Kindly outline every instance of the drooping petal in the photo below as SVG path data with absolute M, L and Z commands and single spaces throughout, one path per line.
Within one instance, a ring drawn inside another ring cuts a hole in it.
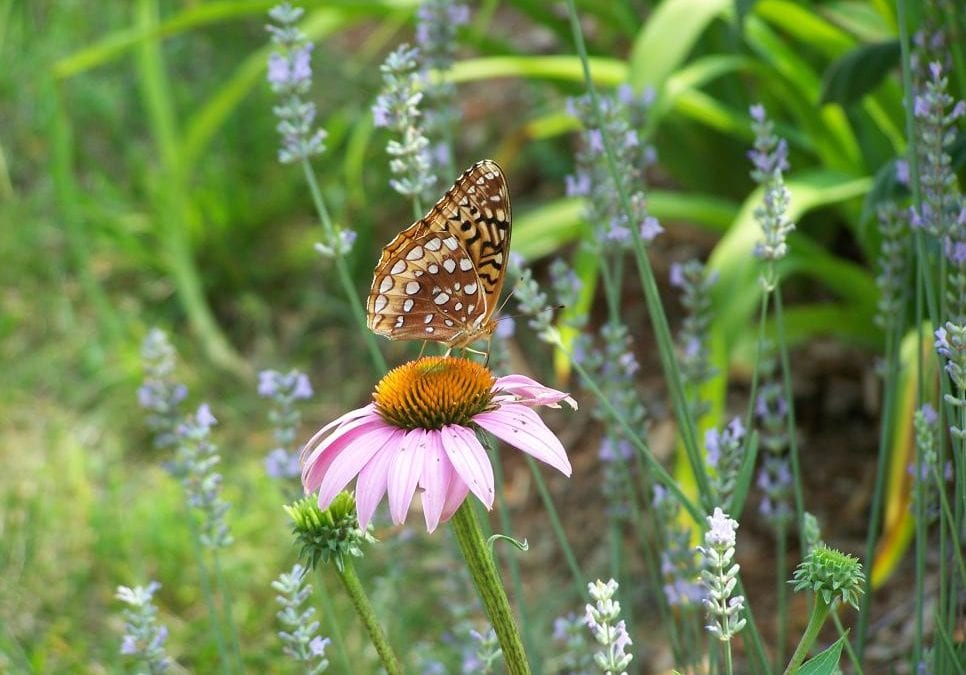
M 469 492 L 469 488 L 457 473 L 453 471 L 446 495 L 446 500 L 441 514 L 440 521 L 443 522 L 449 520 L 464 501 Z
M 350 448 L 343 448 L 329 465 L 321 481 L 318 502 L 321 509 L 326 509 L 333 499 L 362 469 L 378 451 L 394 438 L 394 428 L 383 424 L 365 430 L 356 437 Z
M 432 532 L 437 528 L 446 500 L 448 487 L 454 471 L 453 467 L 442 445 L 442 435 L 436 431 L 429 431 L 426 438 L 427 442 L 427 449 L 420 483 L 423 489 L 421 496 L 425 520 L 428 532 Z
M 496 410 L 476 414 L 472 420 L 503 441 L 554 467 L 569 477 L 572 472 L 572 467 L 564 449 L 559 440 L 536 413 L 524 404 L 504 403 Z
M 504 392 L 512 396 L 515 402 L 532 407 L 540 405 L 556 408 L 560 407 L 559 402 L 563 401 L 576 410 L 578 404 L 569 394 L 543 385 L 529 377 L 519 374 L 513 374 L 497 378 L 492 389 L 500 399 L 500 394 Z
M 458 425 L 447 425 L 441 428 L 442 445 L 454 469 L 468 488 L 477 496 L 487 509 L 491 509 L 495 494 L 493 470 L 486 452 L 472 430 Z
M 399 451 L 405 431 L 396 428 L 393 435 L 371 459 L 360 472 L 357 480 L 355 493 L 358 519 L 362 530 L 367 527 L 379 503 L 386 492 L 389 471 L 392 461 Z
M 307 453 L 312 453 L 328 432 L 337 427 L 354 419 L 367 416 L 375 412 L 375 405 L 371 403 L 363 407 L 350 411 L 337 418 L 324 426 L 316 432 L 302 448 L 299 459 L 304 464 L 309 461 L 306 457 Z
M 394 457 L 391 463 L 388 475 L 388 497 L 390 514 L 393 522 L 398 525 L 404 522 L 422 472 L 427 443 L 425 438 L 427 431 L 419 428 L 408 431 L 401 442 L 399 451 Z
M 312 451 L 308 459 L 302 465 L 302 481 L 304 489 L 308 493 L 317 489 L 332 462 L 348 447 L 352 445 L 362 436 L 375 429 L 387 429 L 391 428 L 377 415 L 371 415 L 354 419 L 342 425 L 323 440 Z

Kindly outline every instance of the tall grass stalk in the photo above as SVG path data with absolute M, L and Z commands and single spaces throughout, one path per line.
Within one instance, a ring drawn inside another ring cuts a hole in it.
M 171 277 L 188 319 L 209 357 L 218 364 L 243 377 L 252 376 L 252 369 L 233 348 L 219 327 L 206 301 L 200 274 L 193 258 L 188 227 L 195 221 L 196 213 L 187 196 L 191 191 L 185 179 L 186 168 L 182 165 L 175 113 L 172 107 L 174 99 L 168 80 L 158 32 L 160 9 L 157 0 L 138 0 L 136 11 L 139 29 L 149 36 L 139 42 L 136 50 L 138 77 L 148 122 L 157 147 L 160 163 L 159 171 L 152 186 L 155 214 L 159 222 L 156 229 Z
M 658 348 L 660 360 L 671 397 L 679 432 L 683 440 L 702 503 L 710 498 L 710 491 L 702 457 L 697 444 L 695 423 L 691 416 L 684 391 L 681 377 L 674 354 L 673 343 L 654 275 L 637 225 L 633 220 L 633 210 L 627 193 L 620 178 L 621 173 L 616 161 L 614 150 L 607 134 L 601 134 L 602 141 L 609 170 L 617 190 L 619 200 L 632 236 L 634 256 Z M 584 83 L 599 121 L 599 127 L 603 127 L 600 99 L 591 75 L 588 55 L 574 0 L 567 0 L 567 7 L 573 40 L 583 69 Z M 696 522 L 701 522 L 702 516 L 696 516 Z
M 333 256 L 339 279 L 346 297 L 350 304 L 352 314 L 361 334 L 364 335 L 370 359 L 377 376 L 384 374 L 387 370 L 387 365 L 384 357 L 377 344 L 375 335 L 368 329 L 366 322 L 366 312 L 352 279 L 351 273 L 344 255 L 337 253 Z M 313 170 L 308 158 L 303 157 L 301 161 L 304 176 L 311 193 L 314 206 L 324 231 L 326 241 L 337 241 L 338 237 L 334 225 L 330 216 Z

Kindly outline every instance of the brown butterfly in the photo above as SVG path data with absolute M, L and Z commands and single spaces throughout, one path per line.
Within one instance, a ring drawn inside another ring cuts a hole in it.
M 396 236 L 384 249 L 375 270 L 367 305 L 367 319 L 370 330 L 392 339 L 438 341 L 452 348 L 461 348 L 493 333 L 496 324 L 492 319 L 503 285 L 510 246 L 511 216 L 507 181 L 503 172 L 495 162 L 485 159 L 468 168 L 426 215 Z

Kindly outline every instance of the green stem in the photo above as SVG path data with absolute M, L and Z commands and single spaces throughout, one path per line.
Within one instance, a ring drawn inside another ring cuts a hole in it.
M 491 624 L 497 635 L 508 671 L 512 675 L 529 674 L 530 670 L 519 632 L 515 623 L 504 588 L 493 560 L 492 555 L 483 538 L 479 523 L 469 502 L 465 499 L 450 521 L 472 578 L 485 608 Z
M 788 665 L 784 671 L 784 675 L 790 675 L 798 670 L 816 639 L 828 615 L 830 606 L 817 594 L 815 600 L 809 622 L 803 635 Z
M 386 372 L 387 368 L 385 360 L 377 344 L 375 336 L 368 328 L 366 321 L 366 309 L 362 304 L 354 284 L 346 261 L 343 255 L 335 254 L 334 260 L 338 275 L 345 294 L 350 304 L 353 316 L 360 329 L 361 334 L 365 336 L 367 346 L 376 374 L 380 376 Z M 302 162 L 303 172 L 311 193 L 313 201 L 327 240 L 334 243 L 337 241 L 337 234 L 321 193 L 316 177 L 307 158 L 303 158 Z
M 520 567 L 515 551 L 511 549 L 508 555 L 504 556 L 509 570 L 513 592 L 518 599 L 518 609 L 520 616 L 522 629 L 522 637 L 526 651 L 534 661 L 534 665 L 537 672 L 542 672 L 542 665 L 532 627 L 533 623 L 529 620 L 527 607 L 523 590 L 523 585 Z M 513 531 L 509 508 L 506 502 L 502 466 L 498 450 L 494 447 L 488 434 L 478 434 L 486 448 L 493 464 L 500 526 L 504 532 L 509 533 Z M 531 467 L 534 472 L 537 468 Z
M 865 552 L 865 565 L 870 569 L 864 580 L 864 591 L 861 598 L 856 635 L 855 647 L 860 659 L 863 652 L 869 620 L 872 589 L 872 567 L 882 514 L 882 508 L 885 492 L 886 476 L 891 456 L 892 442 L 892 433 L 895 422 L 895 395 L 897 387 L 898 365 L 898 328 L 889 328 L 886 337 L 885 359 L 886 365 L 879 443 L 877 458 L 875 483 L 867 528 Z
M 585 599 L 587 598 L 586 578 L 579 565 L 557 511 L 550 494 L 543 479 L 536 461 L 528 455 L 524 455 L 527 462 L 542 502 L 547 513 L 551 525 L 574 581 L 578 596 Z
M 353 672 L 348 656 L 348 651 L 345 644 L 337 611 L 325 583 L 324 575 L 320 571 L 318 582 L 318 591 L 322 606 L 323 612 L 322 616 L 326 623 L 334 643 L 335 650 L 339 655 L 345 673 Z
M 797 427 L 791 377 L 791 369 L 787 344 L 785 337 L 781 288 L 777 284 L 773 290 L 774 298 L 775 321 L 778 346 L 782 371 L 783 393 L 786 401 L 787 411 L 787 429 L 789 448 L 788 452 L 793 479 L 793 489 L 796 512 L 796 522 L 798 527 L 800 551 L 804 553 L 806 546 L 804 539 L 804 504 L 797 438 Z
M 787 593 L 787 552 L 786 548 L 788 543 L 787 530 L 784 524 L 779 524 L 776 539 L 776 599 L 778 624 L 775 651 L 774 671 L 778 671 L 783 663 L 788 630 Z
M 209 572 L 204 557 L 204 550 L 201 542 L 197 524 L 190 509 L 186 514 L 192 539 L 194 552 L 198 568 L 199 582 L 208 614 L 211 631 L 216 644 L 222 673 L 228 674 L 232 672 L 228 651 L 225 641 L 220 618 L 215 602 Z
M 856 675 L 863 675 L 863 670 L 859 661 L 858 657 L 849 640 L 845 639 L 843 644 Z M 840 637 L 847 637 L 848 634 L 841 622 L 837 612 L 831 612 L 831 617 L 836 627 L 838 633 Z
M 352 563 L 348 560 L 344 560 L 343 568 L 339 573 L 339 577 L 350 599 L 363 623 L 388 675 L 401 675 L 403 670 L 389 642 L 381 628 Z
M 626 438 L 635 448 L 641 457 L 654 474 L 656 480 L 662 484 L 681 504 L 689 513 L 696 523 L 704 522 L 705 515 L 681 489 L 677 482 L 653 455 L 645 440 L 641 438 L 639 430 L 634 430 L 620 414 L 597 385 L 590 374 L 566 349 L 560 340 L 556 339 L 552 344 L 566 354 L 574 368 L 581 376 L 585 385 L 597 398 L 600 405 L 608 415 L 612 417 L 624 433 Z
M 241 651 L 237 626 L 234 620 L 231 596 L 224 579 L 217 549 L 212 551 L 215 583 L 222 601 L 222 617 L 228 628 L 228 634 L 233 659 L 238 668 L 238 672 L 242 673 L 245 671 Z
M 633 249 L 646 304 L 658 347 L 659 357 L 671 397 L 676 419 L 690 465 L 702 500 L 710 499 L 711 495 L 702 455 L 698 447 L 694 421 L 691 416 L 675 356 L 673 343 L 654 275 L 638 228 L 633 225 L 630 198 L 621 179 L 621 173 L 608 134 L 601 134 L 609 171 L 617 191 L 621 207 L 627 219 L 634 244 Z M 588 56 L 574 0 L 566 0 L 572 34 L 581 63 L 588 93 L 599 120 L 601 107 L 600 102 L 590 71 Z

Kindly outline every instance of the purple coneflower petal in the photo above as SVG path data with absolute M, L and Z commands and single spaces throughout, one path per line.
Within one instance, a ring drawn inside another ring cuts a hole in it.
M 357 480 L 355 494 L 360 525 L 364 530 L 368 525 L 380 501 L 386 493 L 389 470 L 393 460 L 398 453 L 400 444 L 405 433 L 402 429 L 397 429 L 378 452 L 374 455 L 361 471 Z
M 472 430 L 458 425 L 446 425 L 440 430 L 443 447 L 456 472 L 466 486 L 477 496 L 487 509 L 491 509 L 495 494 L 492 466 L 484 449 Z
M 543 385 L 529 377 L 518 374 L 514 374 L 497 378 L 492 391 L 497 392 L 496 401 L 502 398 L 498 395 L 502 392 L 509 394 L 513 397 L 514 402 L 532 407 L 539 405 L 555 408 L 559 408 L 559 402 L 564 401 L 574 409 L 578 409 L 576 401 L 566 393 Z
M 322 427 L 320 430 L 315 433 L 303 447 L 300 453 L 300 460 L 304 465 L 309 464 L 313 461 L 312 457 L 308 456 L 310 452 L 314 456 L 314 448 L 321 443 L 323 438 L 327 434 L 333 429 L 360 417 L 365 417 L 374 413 L 375 408 L 374 404 L 369 404 L 361 408 L 350 411 Z
M 479 413 L 472 419 L 484 429 L 505 442 L 525 452 L 557 469 L 569 477 L 573 471 L 562 444 L 536 413 L 527 406 L 514 403 L 503 403 L 497 410 Z
M 429 432 L 419 428 L 408 431 L 399 446 L 399 451 L 395 456 L 390 467 L 388 477 L 388 497 L 390 513 L 392 520 L 396 525 L 404 522 L 422 472 L 424 455 L 427 443 L 425 437 Z
M 318 444 L 303 465 L 302 474 L 302 482 L 307 493 L 317 489 L 333 461 L 342 453 L 344 449 L 355 442 L 361 435 L 378 428 L 388 428 L 382 420 L 376 417 L 364 417 L 349 421 L 341 426 Z
M 469 488 L 457 473 L 453 470 L 446 495 L 446 499 L 441 516 L 441 521 L 446 521 L 450 519 L 466 498 L 469 492 Z
M 439 524 L 441 515 L 446 502 L 446 498 L 449 485 L 454 473 L 454 469 L 443 448 L 439 432 L 433 431 L 427 434 L 427 449 L 420 483 L 423 489 L 421 497 L 426 525 L 429 532 L 433 532 Z
M 319 486 L 318 504 L 321 509 L 327 508 L 336 495 L 356 476 L 375 454 L 395 437 L 394 429 L 386 425 L 381 420 L 377 423 L 373 421 L 369 427 L 357 429 L 345 435 L 352 436 L 351 452 L 344 452 L 348 447 L 348 442 L 340 447 L 338 452 L 324 469 L 325 473 Z M 322 456 L 316 465 L 324 465 L 327 458 Z

